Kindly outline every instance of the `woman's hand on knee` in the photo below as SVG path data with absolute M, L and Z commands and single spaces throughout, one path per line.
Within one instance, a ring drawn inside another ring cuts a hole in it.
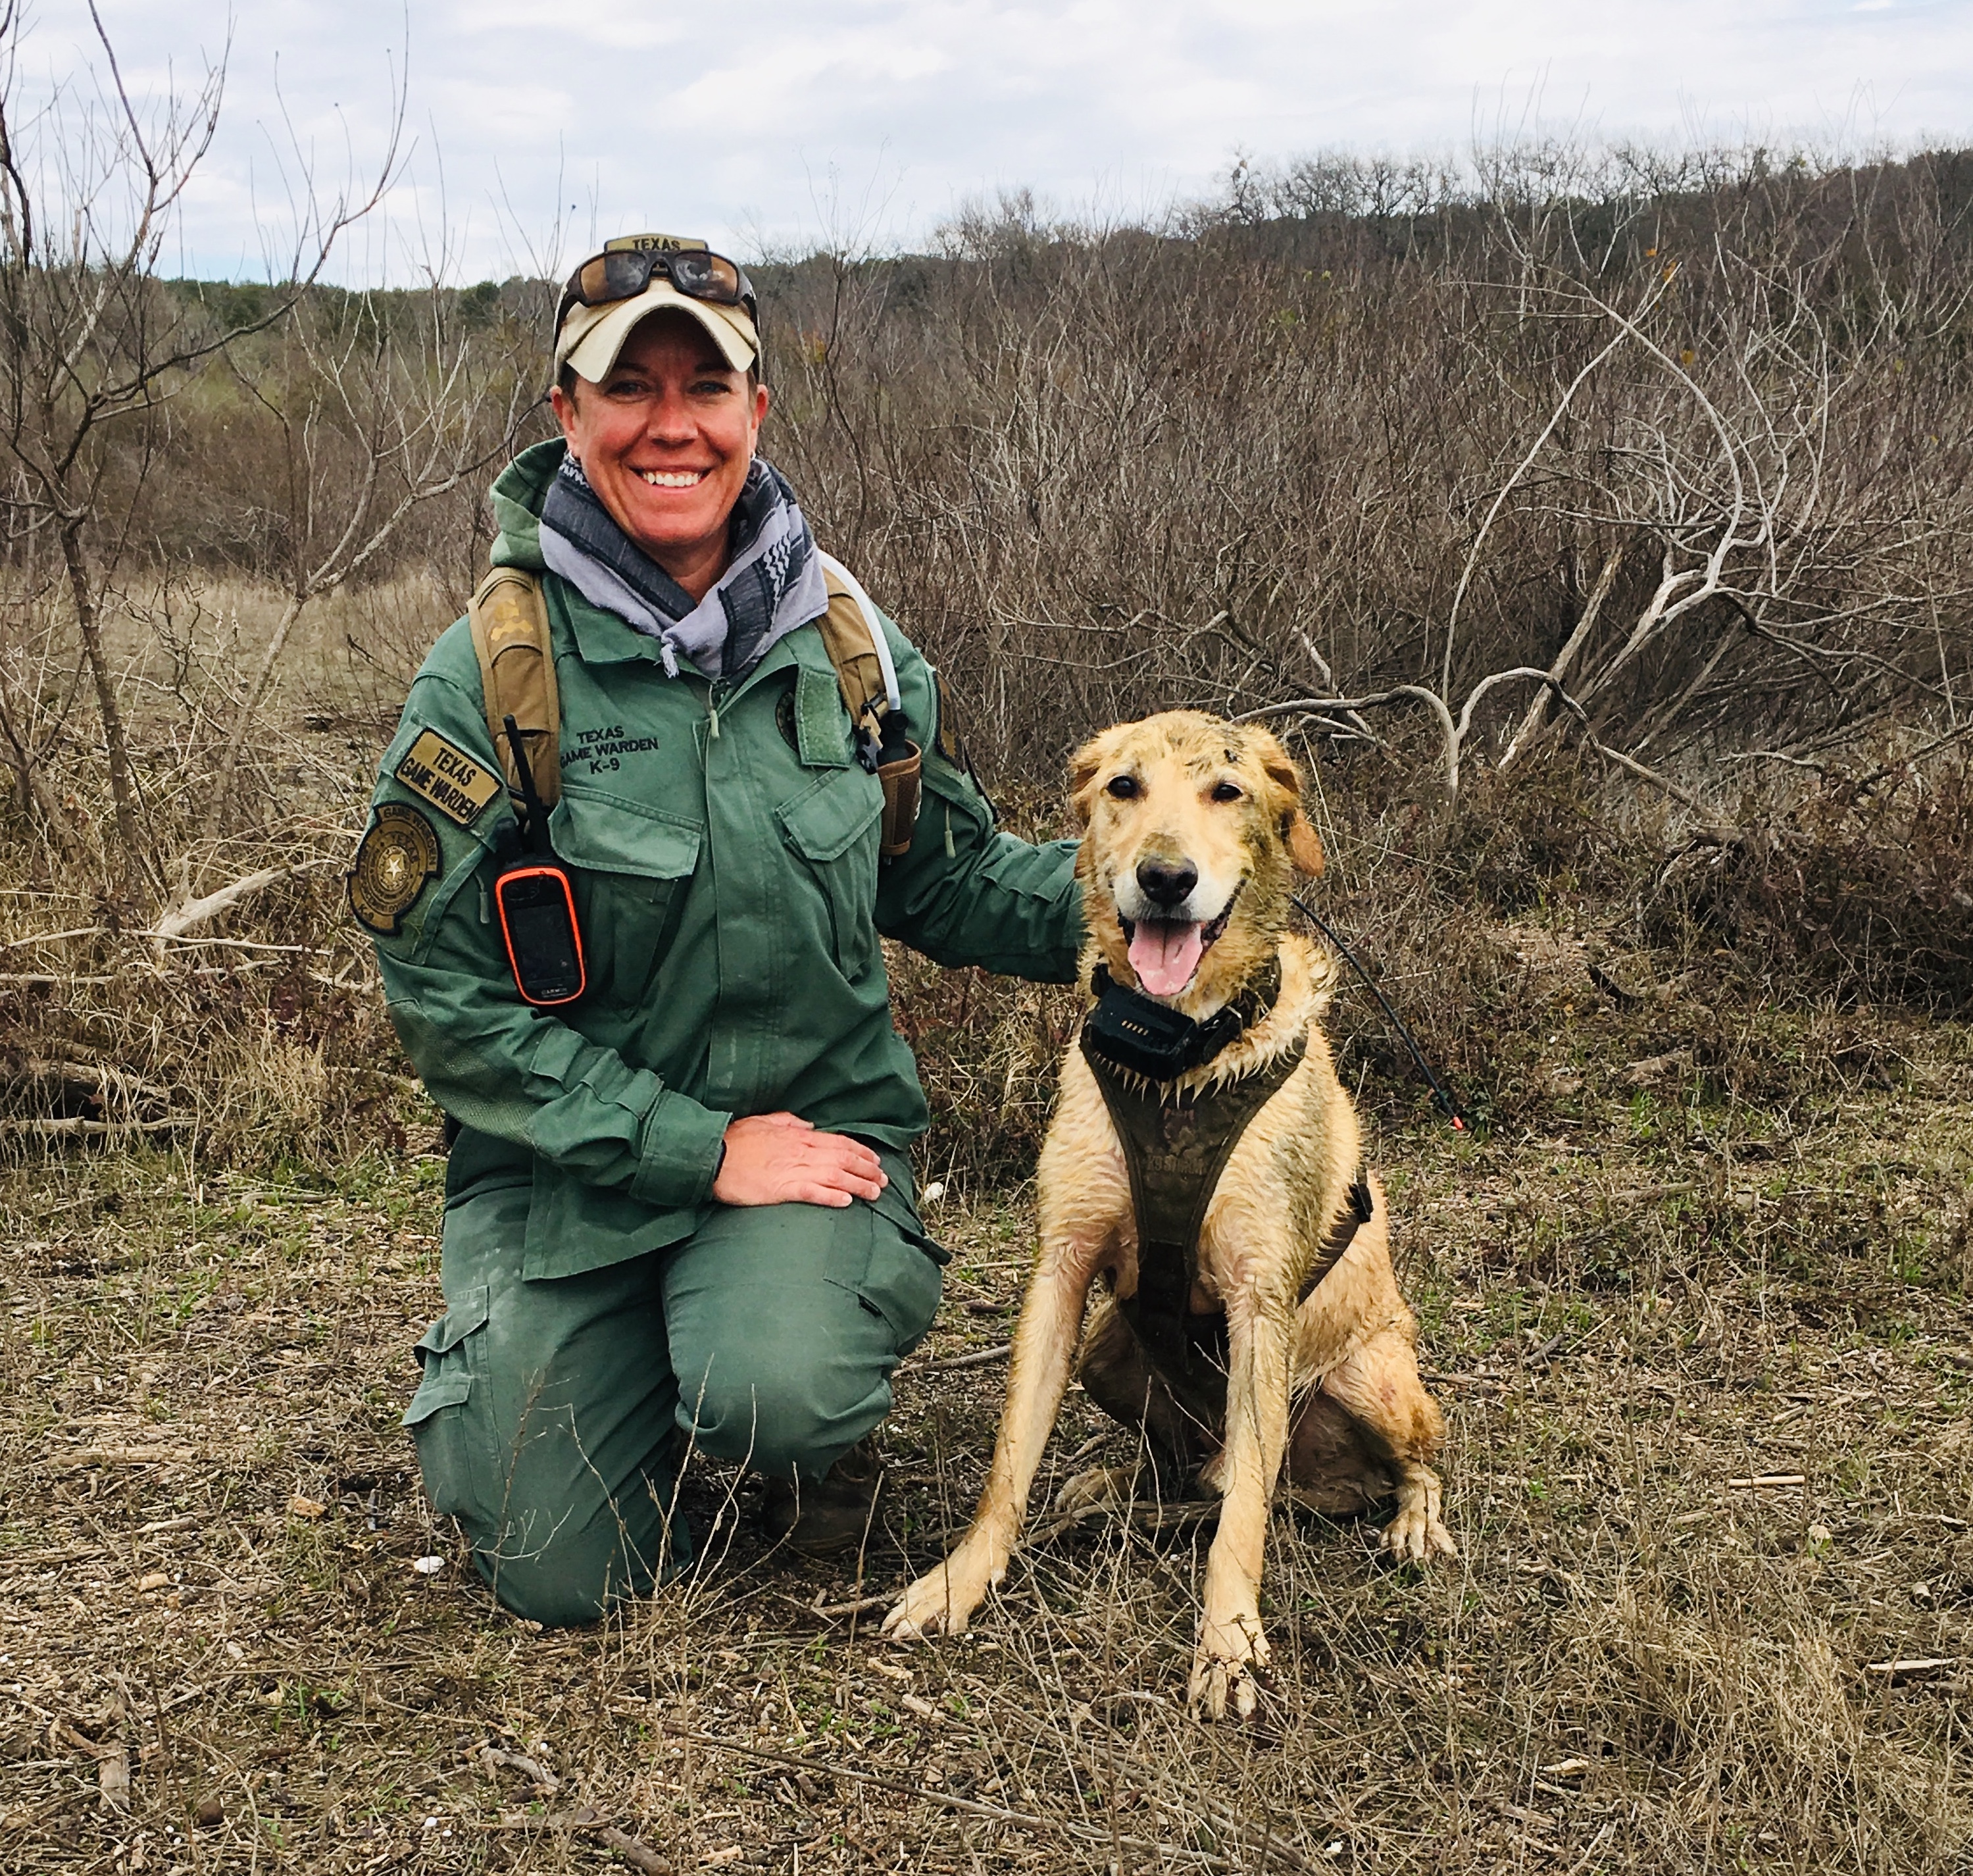
M 712 1189 L 717 1201 L 737 1206 L 798 1202 L 846 1208 L 856 1197 L 875 1201 L 888 1182 L 879 1157 L 871 1148 L 847 1136 L 823 1131 L 790 1112 L 735 1118 L 725 1130 L 724 1157 Z

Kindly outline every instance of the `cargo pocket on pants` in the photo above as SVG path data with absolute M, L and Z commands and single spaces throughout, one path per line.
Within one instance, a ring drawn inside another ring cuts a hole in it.
M 879 1200 L 869 1262 L 856 1289 L 863 1306 L 882 1317 L 893 1334 L 897 1354 L 908 1355 L 921 1340 L 934 1318 L 942 1294 L 942 1269 L 951 1255 L 934 1242 L 905 1206 L 890 1206 Z
M 477 1429 L 471 1412 L 472 1396 L 481 1366 L 479 1336 L 488 1322 L 489 1289 L 481 1286 L 463 1292 L 416 1346 L 424 1377 L 403 1417 L 403 1424 L 412 1432 L 426 1496 L 435 1513 L 470 1518 L 484 1504 Z

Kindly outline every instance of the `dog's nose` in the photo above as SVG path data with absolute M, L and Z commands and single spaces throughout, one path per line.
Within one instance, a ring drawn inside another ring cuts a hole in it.
M 1189 894 L 1198 881 L 1197 868 L 1187 859 L 1173 862 L 1147 859 L 1141 861 L 1136 869 L 1136 879 L 1144 894 L 1153 903 L 1164 909 L 1176 906 Z

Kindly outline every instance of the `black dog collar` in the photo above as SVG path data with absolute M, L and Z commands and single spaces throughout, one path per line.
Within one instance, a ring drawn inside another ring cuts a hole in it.
M 1278 960 L 1271 962 L 1261 980 L 1202 1023 L 1114 981 L 1103 964 L 1095 965 L 1091 983 L 1098 1000 L 1085 1025 L 1088 1045 L 1113 1064 L 1153 1081 L 1165 1082 L 1204 1066 L 1271 1011 L 1281 987 Z

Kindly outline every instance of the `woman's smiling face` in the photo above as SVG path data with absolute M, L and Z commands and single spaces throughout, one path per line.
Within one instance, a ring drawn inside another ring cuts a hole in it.
M 570 447 L 601 503 L 627 535 L 698 600 L 710 590 L 726 565 L 728 519 L 744 486 L 769 393 L 731 368 L 704 329 L 687 314 L 659 313 L 636 326 L 602 381 L 579 381 L 576 396 L 555 388 L 551 400 Z

